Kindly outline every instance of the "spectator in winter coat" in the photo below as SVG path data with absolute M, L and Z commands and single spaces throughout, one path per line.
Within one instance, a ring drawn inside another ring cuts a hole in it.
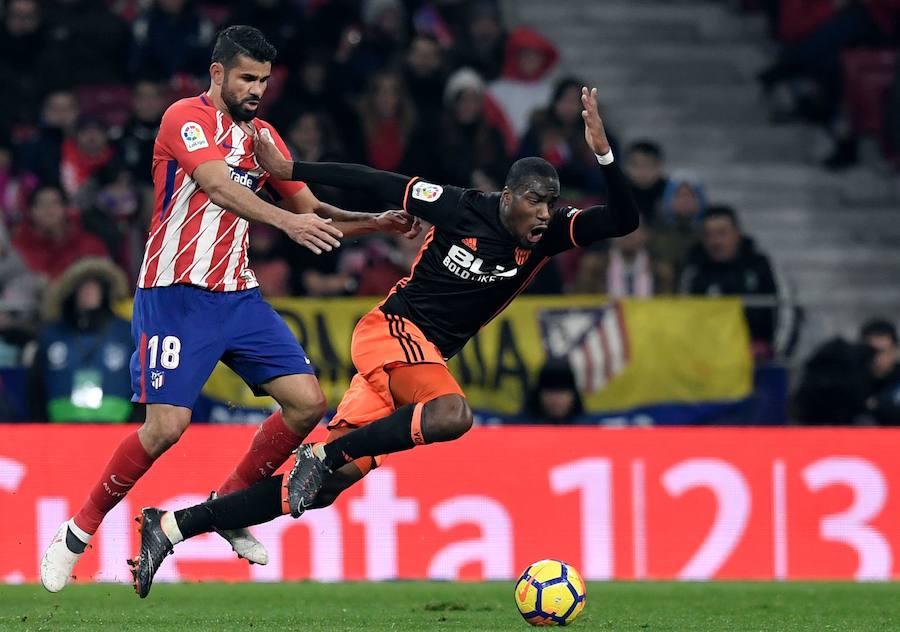
M 701 231 L 701 243 L 690 251 L 679 282 L 681 294 L 715 296 L 743 296 L 758 295 L 775 297 L 779 291 L 772 266 L 767 256 L 758 251 L 752 239 L 743 235 L 735 211 L 728 206 L 715 206 L 707 209 L 702 218 Z M 775 333 L 777 311 L 775 307 L 748 306 L 745 312 L 756 356 L 771 356 Z
M 131 419 L 133 407 L 131 403 L 132 385 L 128 367 L 133 348 L 129 322 L 115 315 L 112 310 L 114 303 L 128 297 L 128 284 L 124 274 L 107 260 L 87 258 L 79 262 L 66 271 L 48 291 L 44 304 L 44 319 L 46 323 L 39 336 L 39 347 L 29 374 L 28 395 L 32 418 L 36 420 L 95 422 L 122 422 Z

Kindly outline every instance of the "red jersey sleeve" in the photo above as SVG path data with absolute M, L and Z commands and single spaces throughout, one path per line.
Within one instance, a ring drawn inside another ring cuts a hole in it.
M 198 165 L 210 161 L 224 159 L 221 149 L 215 145 L 216 122 L 213 110 L 189 103 L 176 103 L 166 111 L 161 121 L 158 141 L 163 152 L 176 161 L 190 177 Z
M 284 181 L 269 177 L 267 184 L 278 193 L 281 199 L 285 199 L 293 196 L 303 189 L 307 185 L 301 181 Z M 274 143 L 286 158 L 290 158 L 291 154 L 286 144 L 273 126 L 263 121 L 261 127 L 268 130 Z

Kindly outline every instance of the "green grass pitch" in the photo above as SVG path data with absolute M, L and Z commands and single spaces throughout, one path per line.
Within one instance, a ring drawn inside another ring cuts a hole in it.
M 239 631 L 282 632 L 317 630 L 353 632 L 451 630 L 501 632 L 531 629 L 519 616 L 513 600 L 513 582 L 487 583 L 394 582 L 327 584 L 303 583 L 263 584 L 156 584 L 147 600 L 139 600 L 129 587 L 121 585 L 74 585 L 53 596 L 38 586 L 0 586 L 0 631 L 26 630 L 97 631 Z M 790 632 L 867 632 L 900 630 L 900 584 L 800 583 L 617 583 L 588 583 L 586 609 L 570 629 L 651 632 L 673 631 L 758 632 L 781 631 Z

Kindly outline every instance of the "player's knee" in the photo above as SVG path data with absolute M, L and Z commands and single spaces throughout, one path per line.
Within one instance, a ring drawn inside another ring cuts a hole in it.
M 190 415 L 174 414 L 162 414 L 148 417 L 141 430 L 141 440 L 150 456 L 157 457 L 177 442 L 189 425 Z
M 429 442 L 438 441 L 449 441 L 459 438 L 471 428 L 473 423 L 473 414 L 467 401 L 462 395 L 451 394 L 441 396 L 429 402 L 425 406 L 424 417 L 425 421 L 423 430 L 426 438 Z
M 321 420 L 327 409 L 327 404 L 325 396 L 320 387 L 316 386 L 305 388 L 289 401 L 282 403 L 282 412 L 286 425 L 297 434 L 305 435 Z

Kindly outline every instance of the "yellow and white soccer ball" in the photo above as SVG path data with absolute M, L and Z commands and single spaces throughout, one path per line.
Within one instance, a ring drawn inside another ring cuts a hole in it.
M 515 598 L 518 609 L 527 622 L 536 626 L 561 626 L 570 624 L 575 620 L 584 608 L 586 595 L 584 582 L 577 570 L 561 561 L 548 559 L 533 563 L 523 573 L 515 586 Z

